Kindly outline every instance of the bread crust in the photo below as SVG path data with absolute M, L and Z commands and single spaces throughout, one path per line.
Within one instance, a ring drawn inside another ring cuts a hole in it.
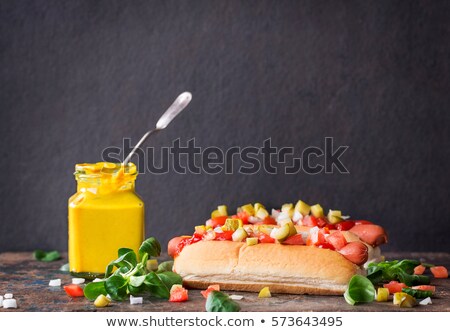
M 223 290 L 251 291 L 256 292 L 268 285 L 273 293 L 337 295 L 343 294 L 350 278 L 360 271 L 358 267 L 333 250 L 317 248 L 313 246 L 273 244 L 260 244 L 249 246 L 242 242 L 222 241 L 201 241 L 185 247 L 174 261 L 174 271 L 181 275 L 186 286 L 193 288 L 205 288 L 211 284 L 219 284 Z

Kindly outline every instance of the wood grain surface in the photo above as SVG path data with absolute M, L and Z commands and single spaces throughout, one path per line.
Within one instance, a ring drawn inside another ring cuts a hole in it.
M 120 302 L 114 302 L 108 307 L 99 309 L 95 307 L 93 303 L 84 298 L 71 298 L 67 296 L 62 287 L 49 287 L 48 282 L 52 279 L 61 278 L 63 285 L 71 283 L 71 275 L 66 272 L 62 272 L 58 269 L 65 263 L 67 255 L 63 255 L 64 259 L 53 262 L 43 262 L 35 261 L 30 252 L 22 252 L 18 253 L 0 253 L 0 294 L 11 292 L 17 300 L 18 309 L 6 309 L 0 308 L 0 312 L 8 310 L 23 311 L 117 311 L 176 312 L 196 312 L 205 311 L 205 301 L 198 290 L 189 290 L 189 301 L 182 303 L 172 303 L 165 300 L 145 296 L 143 305 L 130 305 L 128 301 Z M 449 279 L 431 279 L 437 290 L 432 305 L 415 307 L 410 309 L 394 306 L 391 302 L 379 303 L 375 302 L 368 304 L 353 306 L 347 304 L 342 296 L 321 296 L 274 294 L 271 298 L 259 299 L 256 293 L 238 292 L 226 292 L 230 294 L 237 294 L 245 296 L 240 302 L 242 310 L 254 312 L 261 311 L 279 312 L 316 311 L 441 311 L 450 312 L 450 283 Z M 439 265 L 450 267 L 450 253 L 386 253 L 387 259 L 397 259 L 410 258 L 419 259 Z

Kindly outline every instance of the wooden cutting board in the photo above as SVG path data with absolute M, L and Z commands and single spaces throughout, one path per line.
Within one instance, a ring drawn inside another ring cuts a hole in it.
M 145 296 L 143 305 L 130 305 L 128 301 L 122 302 L 113 302 L 111 306 L 98 309 L 91 302 L 84 298 L 71 298 L 67 296 L 62 287 L 48 287 L 49 279 L 61 278 L 63 285 L 71 283 L 71 277 L 69 273 L 59 271 L 60 266 L 67 262 L 67 255 L 63 255 L 64 259 L 54 262 L 39 262 L 34 260 L 31 252 L 23 252 L 19 253 L 0 253 L 0 294 L 13 293 L 18 303 L 18 309 L 6 309 L 0 308 L 0 311 L 97 311 L 129 311 L 172 312 L 179 311 L 194 312 L 205 311 L 205 300 L 201 295 L 199 290 L 189 290 L 189 301 L 182 303 L 173 303 L 163 300 Z M 238 292 L 227 291 L 228 294 L 235 294 L 245 296 L 239 302 L 243 311 L 284 312 L 325 311 L 431 311 L 450 312 L 450 279 L 432 279 L 432 283 L 437 289 L 432 305 L 414 307 L 410 309 L 394 306 L 392 302 L 363 304 L 355 306 L 348 305 L 342 296 L 320 296 L 273 294 L 272 298 L 259 299 L 256 293 Z M 450 269 L 450 253 L 386 253 L 387 259 L 402 259 L 406 258 L 421 259 L 437 265 L 443 265 Z

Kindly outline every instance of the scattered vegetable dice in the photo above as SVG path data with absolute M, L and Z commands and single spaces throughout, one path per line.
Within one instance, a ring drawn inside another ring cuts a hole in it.
M 267 298 L 271 297 L 271 293 L 269 287 L 266 287 L 262 288 L 258 295 L 259 298 Z
M 72 278 L 72 284 L 79 285 L 79 284 L 83 284 L 85 281 L 85 279 L 83 278 Z
M 220 291 L 220 285 L 216 284 L 212 285 L 210 285 L 206 290 L 202 291 L 201 292 L 202 295 L 206 300 L 210 292 L 215 291 Z
M 188 300 L 188 291 L 179 284 L 174 284 L 171 288 L 170 292 L 170 296 L 169 301 L 172 302 L 183 302 Z
M 143 297 L 135 297 L 131 295 L 130 296 L 130 303 L 131 305 L 142 304 L 143 302 Z
M 60 287 L 61 285 L 61 279 L 53 279 L 49 281 L 49 286 L 52 287 Z
M 388 288 L 378 288 L 376 300 L 378 302 L 384 302 L 388 301 L 389 293 L 390 293 Z
M 415 267 L 414 270 L 414 274 L 417 275 L 422 275 L 425 271 L 426 267 L 425 269 L 425 266 L 421 265 L 419 265 Z
M 111 301 L 111 299 L 106 296 L 102 294 L 101 294 L 95 299 L 94 304 L 97 307 L 105 307 L 109 305 Z
M 401 307 L 405 307 L 410 308 L 416 305 L 416 301 L 414 297 L 410 295 L 403 292 L 396 292 L 394 295 L 393 300 L 393 304 Z
M 72 284 L 71 285 L 67 285 L 63 287 L 65 291 L 69 296 L 74 297 L 82 297 L 84 296 L 84 292 L 82 288 L 78 285 Z
M 443 266 L 434 266 L 436 267 L 431 267 L 430 270 L 434 277 L 437 278 L 448 278 L 448 269 Z
M 17 304 L 16 299 L 9 298 L 5 298 L 3 301 L 3 308 L 8 309 L 13 308 L 17 308 Z

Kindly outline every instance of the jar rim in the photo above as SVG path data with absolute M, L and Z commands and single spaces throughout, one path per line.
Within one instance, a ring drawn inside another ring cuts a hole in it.
M 95 179 L 105 177 L 112 177 L 118 174 L 122 169 L 124 173 L 121 173 L 127 177 L 137 177 L 137 169 L 135 164 L 131 163 L 124 167 L 122 163 L 102 162 L 98 162 L 96 163 L 81 163 L 75 165 L 75 170 L 74 174 L 76 178 L 87 179 Z

